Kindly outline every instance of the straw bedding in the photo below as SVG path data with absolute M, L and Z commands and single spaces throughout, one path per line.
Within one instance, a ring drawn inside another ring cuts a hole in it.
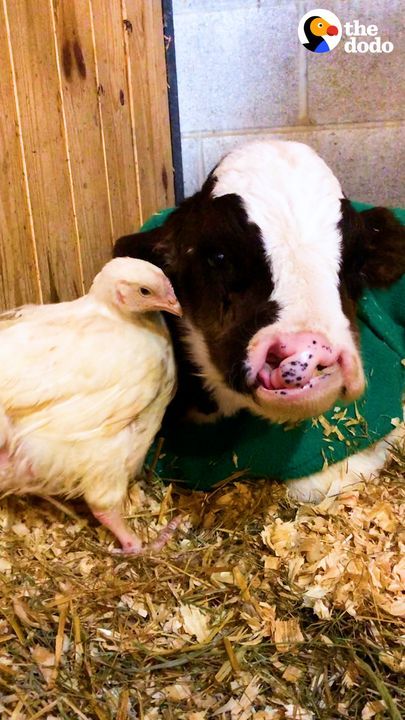
M 155 476 L 132 490 L 127 511 L 135 529 L 147 538 L 169 519 L 175 507 L 185 512 L 181 530 L 159 557 L 146 558 L 116 557 L 109 553 L 113 543 L 109 533 L 92 521 L 84 505 L 37 499 L 8 498 L 0 502 L 0 717 L 8 720 L 65 719 L 180 719 L 269 720 L 325 718 L 401 718 L 405 703 L 404 656 L 405 617 L 404 448 L 393 448 L 391 462 L 374 484 L 347 491 L 344 496 L 327 500 L 317 507 L 290 503 L 284 487 L 267 483 L 232 480 L 208 495 L 164 486 Z

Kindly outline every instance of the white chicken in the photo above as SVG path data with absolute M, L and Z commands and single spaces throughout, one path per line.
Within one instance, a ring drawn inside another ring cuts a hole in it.
M 111 530 L 121 544 L 120 552 L 139 554 L 144 551 L 141 540 L 131 532 L 123 517 L 123 504 L 130 479 L 138 474 L 173 393 L 176 379 L 175 363 L 169 334 L 159 310 L 180 315 L 181 309 L 170 283 L 161 270 L 148 262 L 127 258 L 116 258 L 105 265 L 95 279 L 87 295 L 71 302 L 38 306 L 24 306 L 0 316 L 0 494 L 23 494 L 83 496 L 97 519 Z M 179 518 L 174 518 L 149 548 L 158 551 L 172 534 L 179 523 Z

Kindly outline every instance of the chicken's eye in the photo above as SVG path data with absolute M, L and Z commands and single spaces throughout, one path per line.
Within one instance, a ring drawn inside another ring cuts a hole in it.
M 139 293 L 143 296 L 148 296 L 152 294 L 152 292 L 149 288 L 145 287 L 140 287 L 139 289 Z

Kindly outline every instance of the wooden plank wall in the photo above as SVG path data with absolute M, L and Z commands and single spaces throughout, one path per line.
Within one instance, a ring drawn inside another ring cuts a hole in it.
M 85 292 L 95 274 L 110 257 L 114 238 L 135 230 L 151 213 L 174 203 L 173 182 L 161 0 L 0 0 L 0 310 L 30 302 L 52 302 L 71 299 Z

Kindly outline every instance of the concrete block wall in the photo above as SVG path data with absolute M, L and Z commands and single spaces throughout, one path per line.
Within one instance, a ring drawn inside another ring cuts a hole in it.
M 405 96 L 403 19 L 404 5 L 402 0 L 300 0 L 173 0 L 183 162 L 186 197 L 195 191 L 218 160 L 233 147 L 249 139 L 273 136 L 306 142 L 317 150 L 333 169 L 350 198 L 372 203 L 405 206 Z M 298 23 L 304 13 L 321 5 L 335 13 L 343 23 L 357 19 L 365 25 L 376 24 L 383 40 L 391 40 L 395 49 L 389 54 L 346 54 L 342 41 L 331 53 L 316 55 L 302 48 L 297 38 Z

